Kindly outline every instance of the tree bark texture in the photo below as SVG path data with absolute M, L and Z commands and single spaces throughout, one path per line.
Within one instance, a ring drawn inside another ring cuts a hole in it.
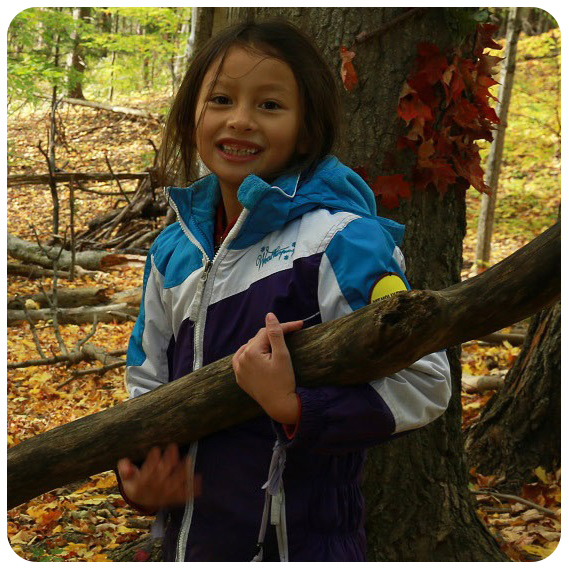
M 71 256 L 70 252 L 65 250 L 60 251 L 60 247 L 43 246 L 43 248 L 36 244 L 27 242 L 11 234 L 7 234 L 7 247 L 9 255 L 14 258 L 29 263 L 34 263 L 46 268 L 53 268 L 53 259 L 57 259 L 57 269 L 69 268 L 71 261 Z M 85 269 L 90 270 L 101 270 L 126 261 L 126 257 L 103 251 L 83 251 L 76 254 L 75 259 L 75 263 Z
M 147 172 L 137 173 L 113 173 L 103 172 L 83 173 L 57 172 L 53 174 L 53 179 L 57 182 L 91 181 L 96 182 L 118 180 L 141 180 L 149 177 L 151 175 Z M 22 185 L 30 185 L 47 184 L 50 180 L 50 174 L 25 174 L 21 175 L 11 175 L 7 177 L 7 186 L 10 187 Z
M 154 120 L 160 122 L 158 118 L 147 111 L 98 102 L 88 101 L 84 99 L 71 97 L 63 97 L 61 102 L 69 104 L 89 107 L 93 108 L 121 114 Z
M 482 474 L 495 474 L 504 480 L 499 486 L 507 491 L 518 492 L 524 483 L 532 481 L 534 469 L 540 466 L 549 471 L 557 469 L 561 464 L 561 302 L 535 315 L 532 319 L 526 340 L 520 354 L 507 376 L 503 386 L 486 405 L 477 423 L 471 426 L 466 435 L 466 447 L 469 464 Z
M 68 55 L 68 60 L 67 64 L 68 70 L 68 96 L 79 99 L 84 99 L 82 88 L 82 80 L 85 67 L 85 63 L 78 22 L 82 20 L 87 20 L 90 16 L 91 8 L 87 7 L 73 8 L 73 18 L 75 21 L 75 26 L 71 35 L 72 44 L 73 44 L 72 50 Z
M 453 395 L 448 412 L 436 422 L 408 436 L 372 450 L 368 456 L 364 485 L 367 507 L 368 560 L 373 561 L 489 561 L 506 559 L 480 523 L 470 498 L 461 427 L 461 417 L 459 347 L 448 351 L 453 373 Z M 366 167 L 369 179 L 394 173 L 409 174 L 415 159 L 396 150 L 397 139 L 406 128 L 396 112 L 403 83 L 411 72 L 417 57 L 417 45 L 421 42 L 436 43 L 440 48 L 452 47 L 453 41 L 440 8 L 420 11 L 383 33 L 370 35 L 367 41 L 355 45 L 356 56 L 353 61 L 358 77 L 357 87 L 348 93 L 341 85 L 345 114 L 345 128 L 337 154 L 350 167 Z M 462 263 L 462 241 L 466 229 L 464 192 L 449 191 L 443 198 L 434 192 L 414 192 L 412 198 L 395 210 L 378 209 L 381 215 L 406 224 L 403 250 L 407 265 L 407 276 L 413 288 L 437 290 L 459 282 Z M 340 81 L 340 46 L 352 47 L 359 34 L 383 28 L 407 9 L 397 8 L 228 8 L 230 22 L 255 16 L 259 19 L 282 16 L 296 24 L 316 41 Z
M 426 354 L 472 338 L 474 332 L 487 333 L 492 330 L 495 312 L 500 312 L 503 325 L 516 321 L 557 299 L 560 293 L 559 230 L 558 225 L 501 264 L 470 281 L 441 291 L 409 291 L 367 306 L 345 317 L 304 330 L 287 338 L 298 384 L 310 387 L 333 383 L 356 384 L 399 371 Z M 119 458 L 128 456 L 133 460 L 142 459 L 153 445 L 165 446 L 169 441 L 184 444 L 258 415 L 262 409 L 236 385 L 229 356 L 160 388 L 104 411 L 91 415 L 27 440 L 8 450 L 8 508 L 13 507 L 50 489 L 113 467 Z M 445 456 L 430 452 L 426 458 L 436 462 L 445 460 Z M 446 485 L 440 480 L 437 484 L 452 498 Z M 417 462 L 424 463 L 425 456 L 411 455 Z M 431 488 L 425 487 L 420 495 L 432 492 Z M 444 443 L 439 431 L 439 451 Z M 520 263 L 524 270 L 512 269 Z M 407 477 L 407 483 L 412 485 L 413 477 Z M 411 503 L 416 497 L 406 494 Z M 361 356 L 354 362 L 353 353 Z M 411 441 L 411 435 L 400 441 Z
M 99 306 L 82 307 L 72 308 L 59 308 L 57 312 L 58 324 L 77 324 L 92 323 L 96 317 L 97 322 L 118 322 L 131 320 L 135 320 L 139 311 L 138 307 L 130 306 L 124 303 Z M 53 318 L 53 313 L 52 309 L 41 309 L 39 310 L 28 310 L 27 313 L 23 310 L 7 310 L 7 325 L 10 326 L 27 321 L 28 316 L 32 322 L 46 321 Z
M 73 307 L 90 306 L 106 303 L 110 301 L 110 297 L 107 293 L 106 289 L 102 287 L 79 287 L 81 288 L 70 289 L 58 288 L 57 293 L 58 307 L 65 307 L 69 308 Z M 38 294 L 19 296 L 8 299 L 7 308 L 13 310 L 23 310 L 26 301 L 31 300 L 41 308 L 49 308 L 50 304 L 44 293 L 38 293 Z M 47 295 L 50 300 L 53 299 L 53 292 L 49 291 Z

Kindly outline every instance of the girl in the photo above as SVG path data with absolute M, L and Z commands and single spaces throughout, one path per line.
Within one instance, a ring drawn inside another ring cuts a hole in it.
M 232 353 L 237 383 L 264 408 L 266 415 L 191 443 L 184 461 L 173 444 L 164 451 L 153 449 L 141 467 L 124 458 L 117 464 L 125 497 L 148 513 L 158 511 L 166 520 L 164 560 L 209 561 L 287 560 L 296 561 L 356 561 L 365 559 L 363 501 L 359 486 L 365 448 L 432 421 L 446 409 L 450 394 L 448 363 L 443 353 L 429 355 L 402 372 L 357 386 L 308 389 L 297 386 L 283 334 L 339 317 L 407 286 L 401 250 L 402 226 L 376 216 L 374 194 L 359 176 L 328 154 L 335 143 L 340 113 L 334 79 L 315 46 L 298 30 L 285 22 L 244 23 L 225 30 L 211 40 L 195 58 L 181 86 L 170 115 L 161 152 L 163 174 L 195 179 L 192 167 L 196 151 L 211 173 L 186 188 L 167 187 L 166 193 L 178 218 L 154 242 L 145 268 L 142 308 L 129 345 L 126 382 L 132 398 Z M 192 492 L 194 472 L 201 479 L 201 490 Z

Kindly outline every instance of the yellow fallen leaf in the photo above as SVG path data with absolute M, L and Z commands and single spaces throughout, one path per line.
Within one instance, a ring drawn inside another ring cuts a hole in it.
M 548 484 L 549 482 L 545 469 L 543 467 L 539 467 L 535 469 L 534 468 L 534 473 L 542 483 Z
M 93 557 L 88 561 L 95 562 L 111 562 L 112 560 L 107 557 L 106 554 L 100 553 L 93 555 Z
M 522 549 L 531 554 L 536 555 L 542 558 L 543 558 L 551 554 L 552 551 L 549 550 L 543 547 L 536 545 L 524 545 L 523 544 Z
M 10 538 L 10 542 L 12 545 L 21 544 L 27 544 L 34 539 L 37 535 L 30 531 L 22 530 Z
M 38 310 L 40 309 L 40 305 L 35 301 L 32 299 L 28 298 L 25 302 L 25 306 L 27 310 Z
M 37 373 L 30 377 L 30 381 L 33 382 L 42 383 L 47 381 L 51 379 L 52 375 L 49 373 L 44 371 L 44 372 Z

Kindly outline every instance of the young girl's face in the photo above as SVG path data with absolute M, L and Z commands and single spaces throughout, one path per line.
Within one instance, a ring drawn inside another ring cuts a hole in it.
M 199 93 L 195 116 L 196 126 L 196 142 L 198 153 L 208 169 L 217 175 L 223 192 L 236 192 L 243 179 L 251 173 L 266 179 L 277 173 L 288 165 L 297 148 L 302 117 L 300 96 L 297 82 L 290 67 L 283 61 L 256 51 L 235 46 L 229 49 L 216 80 L 219 61 L 213 63 L 206 73 Z

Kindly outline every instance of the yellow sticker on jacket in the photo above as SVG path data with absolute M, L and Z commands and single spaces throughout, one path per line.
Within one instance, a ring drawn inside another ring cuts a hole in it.
M 383 298 L 390 296 L 395 293 L 401 291 L 406 291 L 407 288 L 404 282 L 398 275 L 391 273 L 385 273 L 376 282 L 371 291 L 370 298 L 370 303 Z

